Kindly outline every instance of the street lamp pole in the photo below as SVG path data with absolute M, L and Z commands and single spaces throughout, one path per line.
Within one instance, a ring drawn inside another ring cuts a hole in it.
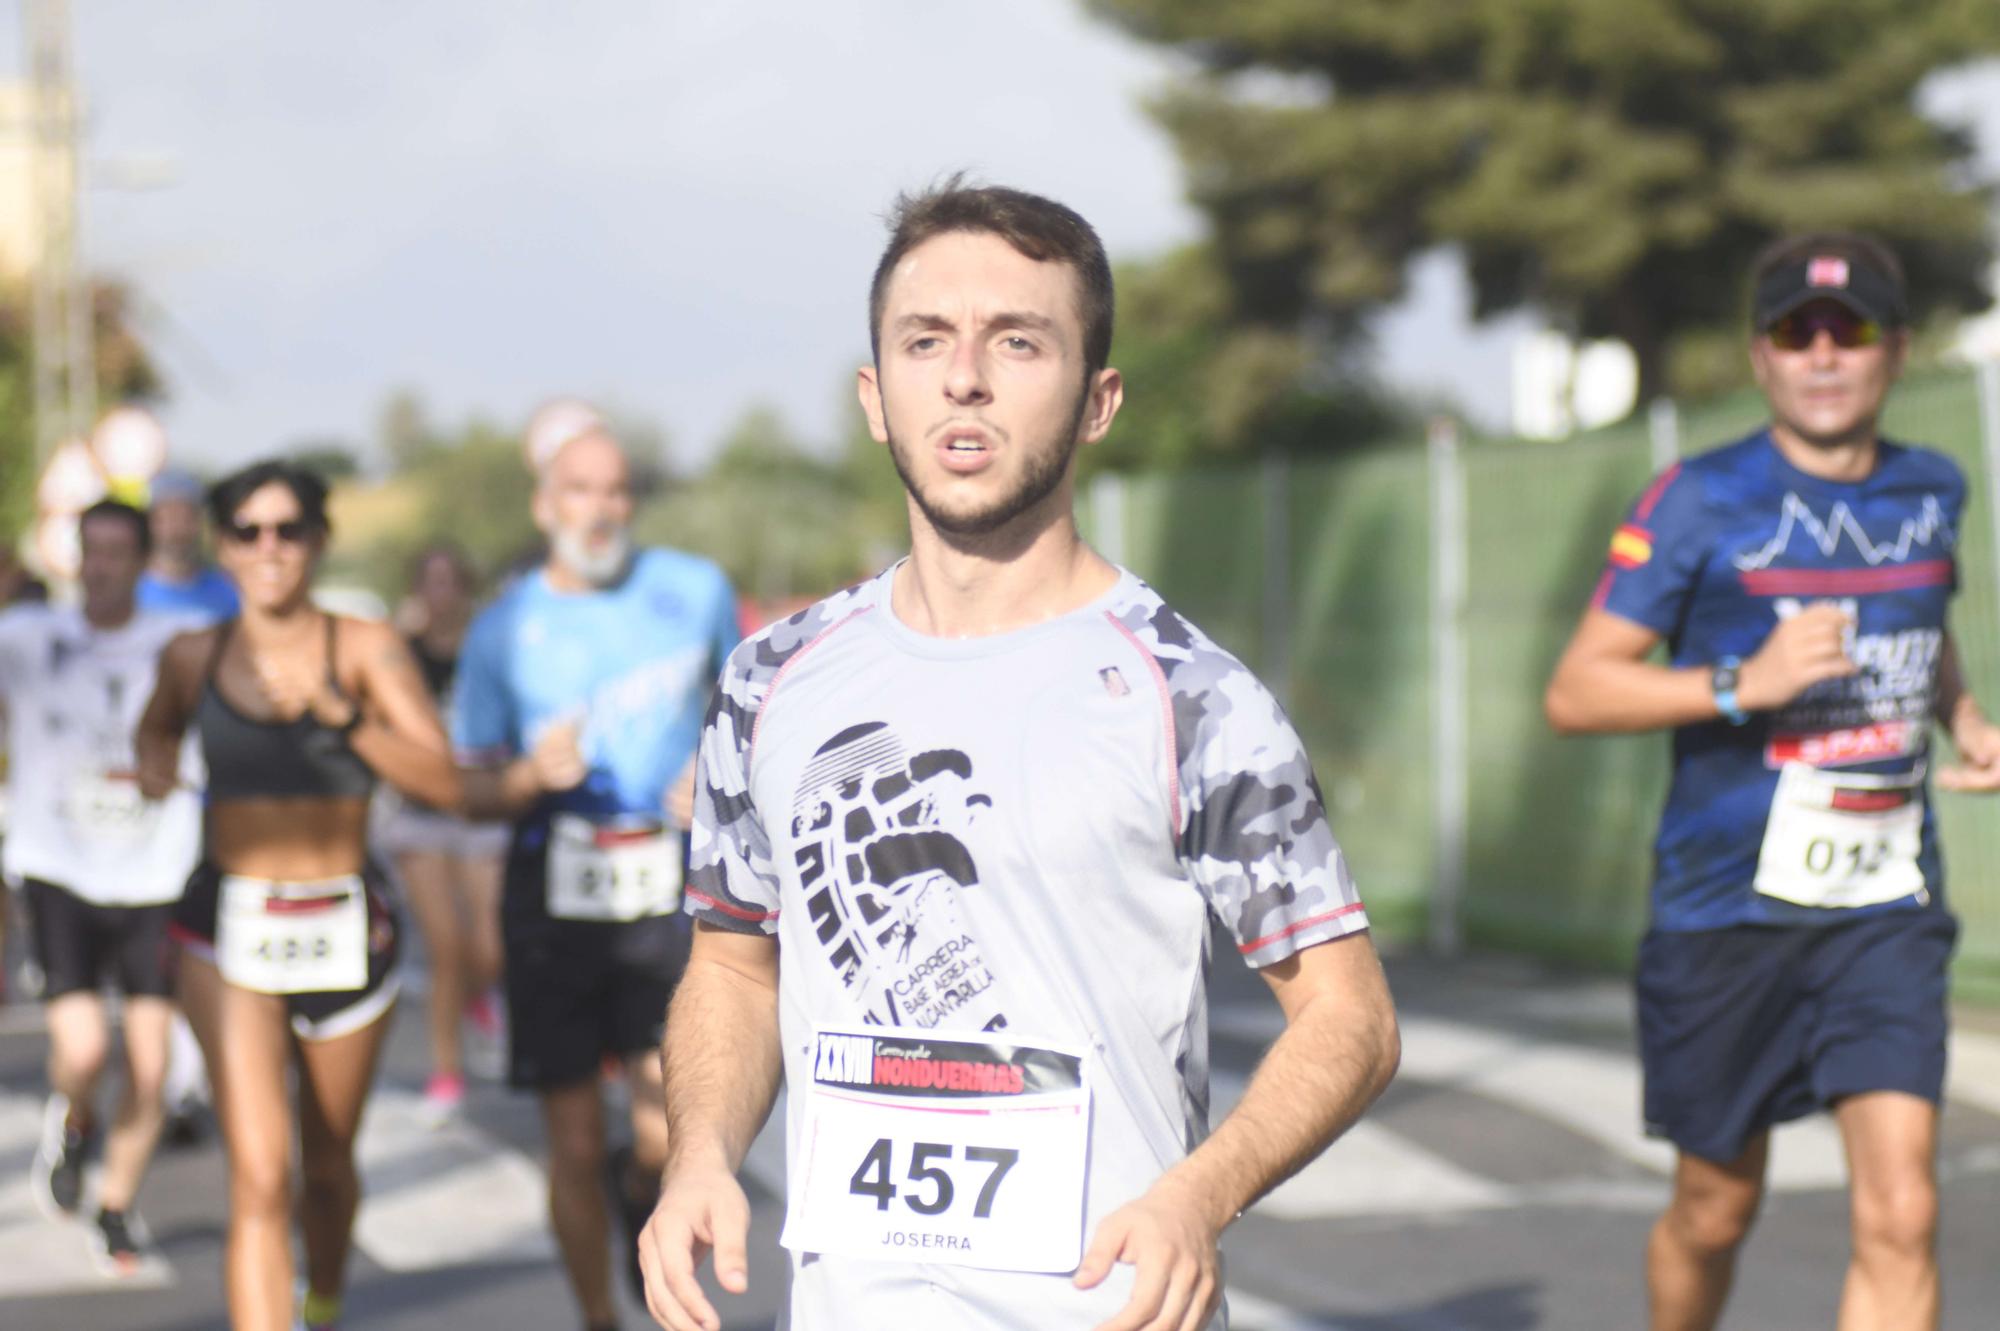
M 68 0 L 24 0 L 23 13 L 32 99 L 31 177 L 37 233 L 32 275 L 33 372 L 32 387 L 37 467 L 44 466 L 60 440 L 86 435 L 95 414 L 95 358 L 90 298 L 78 256 L 81 159 L 78 150 L 78 103 L 71 50 Z

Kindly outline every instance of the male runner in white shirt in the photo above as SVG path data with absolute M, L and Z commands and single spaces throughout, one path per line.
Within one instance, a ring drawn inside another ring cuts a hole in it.
M 690 903 L 697 922 L 693 956 L 666 1028 L 669 1168 L 641 1250 L 652 1313 L 673 1331 L 720 1326 L 693 1273 L 711 1250 L 723 1289 L 743 1291 L 748 1204 L 734 1176 L 783 1079 L 787 1085 L 791 1328 L 1204 1328 L 1217 1324 L 1221 1229 L 1350 1125 L 1389 1081 L 1399 1054 L 1393 1011 L 1362 912 L 1297 735 L 1249 671 L 1081 540 L 1071 514 L 1076 449 L 1105 435 L 1123 397 L 1119 373 L 1108 367 L 1113 291 L 1101 243 L 1081 216 L 1044 198 L 954 182 L 901 203 L 870 297 L 876 361 L 858 373 L 862 406 L 908 488 L 913 552 L 902 564 L 743 643 L 726 666 L 701 744 Z M 1270 984 L 1288 1021 L 1234 1112 L 1209 1133 L 1205 981 L 1211 913 Z
M 104 1167 L 94 1222 L 87 1232 L 99 1267 L 112 1276 L 137 1272 L 147 1243 L 132 1204 L 160 1131 L 172 1005 L 166 934 L 167 915 L 199 851 L 199 806 L 187 787 L 156 804 L 142 800 L 135 779 L 131 736 L 152 689 L 159 652 L 169 638 L 191 626 L 184 616 L 136 610 L 133 590 L 147 558 L 148 528 L 143 512 L 106 500 L 81 516 L 81 606 L 25 605 L 0 613 L 0 694 L 9 715 L 9 830 L 4 845 L 5 872 L 27 890 L 35 955 L 44 974 L 51 1094 L 32 1180 L 38 1201 L 53 1214 L 75 1213 L 82 1204 L 84 1158 L 97 1137 L 95 1094 L 109 1051 L 108 1019 L 99 986 L 110 980 L 121 990 L 127 1084 L 103 1143 Z

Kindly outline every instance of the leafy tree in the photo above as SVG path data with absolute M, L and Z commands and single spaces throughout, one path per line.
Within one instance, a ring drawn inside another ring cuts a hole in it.
M 718 560 L 742 595 L 766 601 L 831 591 L 870 571 L 879 546 L 880 504 L 857 484 L 858 470 L 801 440 L 774 409 L 753 405 L 735 423 L 711 464 L 697 477 L 646 506 L 634 526 L 640 539 L 692 550 Z
M 1987 191 L 1966 186 L 1971 147 L 1967 133 L 1925 120 L 1914 95 L 1931 72 L 2000 49 L 2000 5 L 1984 0 L 1389 0 L 1087 0 L 1091 10 L 1140 37 L 1177 47 L 1201 67 L 1153 104 L 1185 161 L 1192 198 L 1207 215 L 1234 326 L 1268 330 L 1335 353 L 1351 347 L 1373 313 L 1402 294 L 1410 259 L 1436 245 L 1462 252 L 1481 316 L 1527 305 L 1580 337 L 1620 337 L 1635 349 L 1646 397 L 1703 363 L 1701 339 L 1742 328 L 1744 271 L 1756 249 L 1779 232 L 1856 226 L 1884 235 L 1906 259 L 1917 315 L 1985 307 L 1982 277 L 1991 256 Z
M 362 484 L 357 473 L 348 476 L 334 492 L 335 539 L 329 551 L 329 575 L 370 587 L 392 605 L 407 591 L 407 579 L 416 553 L 444 540 L 462 549 L 489 579 L 536 556 L 541 542 L 530 512 L 534 483 L 516 438 L 475 417 L 452 429 L 436 426 L 416 393 L 402 389 L 390 397 L 379 417 L 379 445 L 395 469 L 380 484 Z
M 360 461 L 354 449 L 340 439 L 315 437 L 296 441 L 283 451 L 292 462 L 311 468 L 330 483 L 356 477 L 362 470 Z
M 1330 450 L 1417 430 L 1415 410 L 1383 388 L 1315 350 L 1308 340 L 1268 326 L 1235 322 L 1229 282 L 1210 246 L 1196 244 L 1149 263 L 1121 266 L 1116 275 L 1120 307 L 1111 361 L 1125 376 L 1125 402 L 1109 436 L 1082 457 L 1084 471 L 1184 465 L 1198 460 L 1265 453 L 1305 454 Z

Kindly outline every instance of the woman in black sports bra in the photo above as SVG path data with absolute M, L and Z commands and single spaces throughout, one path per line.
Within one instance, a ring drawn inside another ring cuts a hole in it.
M 242 618 L 176 638 L 166 649 L 138 737 L 141 788 L 155 798 L 172 787 L 182 734 L 195 726 L 209 770 L 204 859 L 175 910 L 173 932 L 181 942 L 180 997 L 207 1059 L 231 1173 L 225 1276 L 232 1324 L 239 1331 L 287 1331 L 295 1325 L 290 1229 L 292 1109 L 287 1093 L 287 1065 L 298 1066 L 297 1118 L 303 1176 L 301 1213 L 308 1278 L 303 1322 L 311 1329 L 334 1325 L 359 1192 L 352 1150 L 396 988 L 397 924 L 385 881 L 367 856 L 368 801 L 378 776 L 427 803 L 451 808 L 460 794 L 444 731 L 409 650 L 389 626 L 324 614 L 309 599 L 312 574 L 328 535 L 323 481 L 303 468 L 275 461 L 257 464 L 220 481 L 208 495 L 221 563 L 241 592 Z

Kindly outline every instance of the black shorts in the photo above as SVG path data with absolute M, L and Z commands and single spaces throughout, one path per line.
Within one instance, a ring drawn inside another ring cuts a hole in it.
M 172 993 L 172 974 L 167 932 L 171 903 L 131 906 L 98 905 L 57 884 L 30 878 L 23 883 L 31 918 L 30 933 L 34 957 L 44 976 L 43 997 L 48 1000 L 79 991 L 94 991 L 108 981 L 128 996 L 165 997 Z
M 507 859 L 502 917 L 510 1041 L 509 1083 L 519 1088 L 548 1089 L 596 1076 L 606 1055 L 622 1059 L 660 1047 L 667 1005 L 687 961 L 691 928 L 685 914 L 655 916 L 628 922 L 603 923 L 551 918 L 546 911 L 545 857 L 541 849 L 517 849 Z
M 1947 967 L 1958 933 L 1957 921 L 1940 907 L 1881 912 L 1831 926 L 1755 926 L 1687 933 L 1650 931 L 1640 943 L 1636 990 L 1647 1131 L 1694 1155 L 1723 1164 L 1739 1156 L 1751 1139 L 1776 1124 L 1806 1116 L 1851 1094 L 1891 1089 L 1939 1102 L 1945 1074 Z
M 369 948 L 367 981 L 361 989 L 285 994 L 292 1031 L 303 1040 L 334 1039 L 365 1027 L 389 1010 L 399 993 L 400 925 L 388 878 L 378 865 L 371 862 L 362 871 L 369 911 Z M 174 906 L 169 933 L 186 950 L 212 965 L 215 961 L 214 945 L 222 872 L 205 861 L 192 875 L 179 902 Z

